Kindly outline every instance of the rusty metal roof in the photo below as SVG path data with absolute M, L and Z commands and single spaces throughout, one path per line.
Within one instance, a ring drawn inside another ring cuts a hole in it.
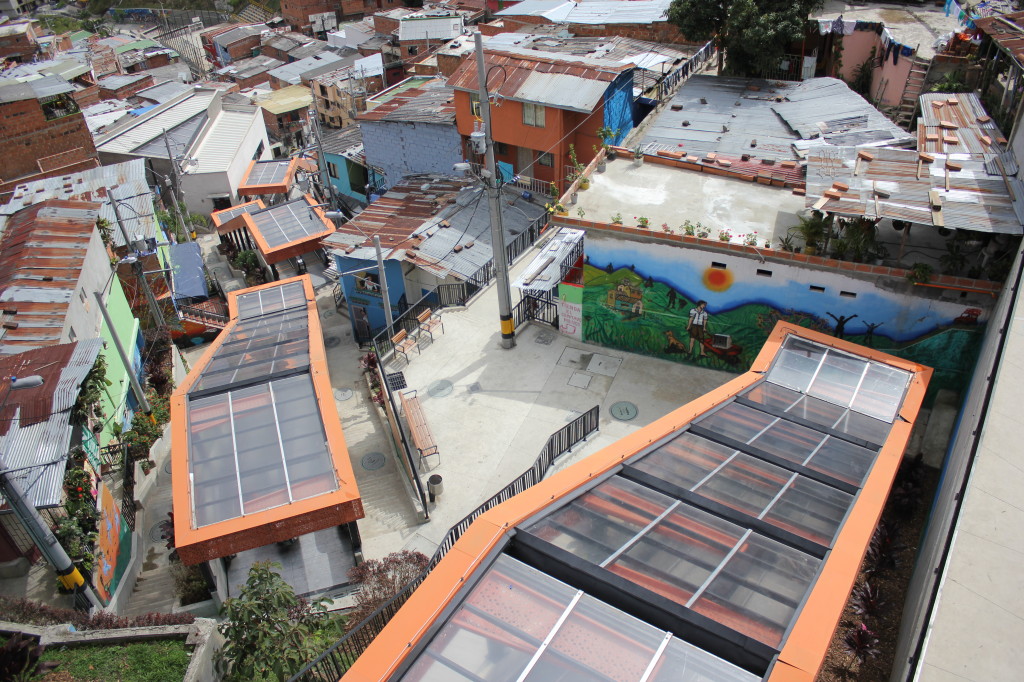
M 0 244 L 0 304 L 4 312 L 4 323 L 0 331 L 0 356 L 60 343 L 69 307 L 78 284 L 99 214 L 100 203 L 48 200 L 24 209 L 11 217 Z
M 364 121 L 424 122 L 426 123 L 453 124 L 455 120 L 454 90 L 439 79 L 434 79 L 417 87 L 398 92 L 386 101 L 357 116 L 357 120 Z
M 1012 13 L 973 19 L 977 29 L 991 38 L 996 44 L 1019 62 L 1024 62 L 1024 10 Z
M 609 86 L 622 72 L 634 69 L 633 65 L 602 59 L 511 47 L 495 51 L 484 46 L 485 68 L 488 74 L 488 89 L 491 95 L 507 99 L 538 103 L 557 108 L 589 113 L 594 109 Z M 455 89 L 476 92 L 479 88 L 475 60 L 465 60 L 449 79 L 448 84 Z
M 1016 173 L 1016 165 L 1006 139 L 995 122 L 987 113 L 979 97 L 974 93 L 945 94 L 941 93 L 927 93 L 920 96 L 921 115 L 917 127 L 918 149 L 923 152 L 944 154 L 1001 155 L 1005 171 L 1011 175 Z
M 904 220 L 919 224 L 981 232 L 1020 235 L 1024 219 L 1024 185 L 1018 178 L 989 173 L 983 158 L 966 155 L 930 154 L 931 162 L 922 161 L 918 151 L 883 148 L 863 150 L 853 147 L 813 147 L 808 154 L 806 197 L 807 206 L 816 206 L 827 190 L 840 194 L 820 206 L 821 210 L 841 215 Z M 858 159 L 858 154 L 870 154 L 872 160 Z M 933 210 L 933 197 L 938 200 L 939 211 Z M 846 184 L 848 189 L 837 188 L 835 183 Z M 955 164 L 953 169 L 947 171 L 947 163 Z
M 36 507 L 51 507 L 60 504 L 62 498 L 64 471 L 72 433 L 70 413 L 78 397 L 81 385 L 103 347 L 102 339 L 97 338 L 28 351 L 0 359 L 0 375 L 5 383 L 12 376 L 40 375 L 44 382 L 38 387 L 21 389 L 9 394 L 0 413 L 0 444 L 7 467 L 22 470 L 14 474 Z

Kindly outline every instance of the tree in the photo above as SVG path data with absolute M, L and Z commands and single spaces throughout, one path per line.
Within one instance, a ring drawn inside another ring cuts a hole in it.
M 227 641 L 218 654 L 218 665 L 225 680 L 239 680 L 288 679 L 322 652 L 315 635 L 327 621 L 325 598 L 309 601 L 296 596 L 292 587 L 273 569 L 280 568 L 280 564 L 269 562 L 256 562 L 250 569 L 246 583 L 239 597 L 225 600 L 222 611 L 227 620 L 218 626 Z
M 418 552 L 405 550 L 392 553 L 380 560 L 369 560 L 349 570 L 349 579 L 360 586 L 355 598 L 356 606 L 349 614 L 347 628 L 351 629 L 396 595 L 424 570 L 429 563 L 429 558 Z
M 669 9 L 669 18 L 689 40 L 705 40 L 713 38 L 719 51 L 718 72 L 723 73 L 723 52 L 728 53 L 728 68 L 730 73 L 741 75 L 755 74 L 764 64 L 776 64 L 784 55 L 788 44 L 803 37 L 809 13 L 821 7 L 822 0 L 712 0 L 673 0 Z

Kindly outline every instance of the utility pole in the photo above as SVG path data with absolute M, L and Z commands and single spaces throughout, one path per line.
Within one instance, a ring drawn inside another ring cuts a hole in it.
M 132 391 L 144 412 L 149 415 L 152 410 L 144 391 L 139 383 L 134 371 L 132 371 L 132 363 L 124 348 L 113 322 L 107 310 L 103 296 L 100 292 L 93 292 L 102 316 L 110 332 L 116 349 L 126 370 Z
M 483 180 L 486 187 L 490 212 L 492 251 L 498 299 L 502 348 L 509 349 L 515 347 L 514 325 L 511 313 L 511 300 L 506 247 L 502 222 L 500 188 L 496 167 L 491 125 L 491 115 L 487 89 L 487 77 L 483 52 L 481 32 L 475 30 L 474 35 L 479 87 L 479 99 L 484 128 L 485 152 L 485 171 Z
M 322 143 L 322 130 L 320 124 L 319 118 L 314 111 L 310 118 L 313 119 L 313 126 L 315 130 L 316 142 L 318 158 L 318 165 L 321 182 L 326 194 L 324 198 L 330 205 L 332 210 L 339 210 L 339 202 L 337 201 L 335 189 L 331 183 L 329 178 L 325 156 Z
M 383 256 L 379 235 L 374 234 L 373 239 L 380 277 L 380 283 L 387 328 L 387 334 L 389 338 L 393 335 L 393 318 L 391 309 Z
M 190 240 L 190 234 L 189 225 L 185 223 L 180 211 L 180 207 L 178 201 L 178 196 L 180 189 L 180 182 L 177 162 L 172 152 L 167 131 L 165 128 L 163 131 L 163 137 L 171 166 L 172 174 L 172 189 L 171 187 L 173 207 L 178 221 L 185 235 L 186 242 Z
M 89 602 L 96 608 L 103 608 L 103 604 L 72 561 L 51 531 L 13 473 L 22 469 L 12 470 L 7 469 L 4 457 L 0 453 L 0 489 L 11 509 L 18 518 L 40 552 L 57 573 L 58 579 L 66 589 L 85 594 Z M 21 384 L 16 377 L 10 377 L 9 388 L 3 402 L 5 406 L 12 390 L 36 387 L 43 383 L 42 377 L 35 375 L 21 378 Z
M 143 266 L 138 257 L 138 253 L 134 248 L 131 240 L 124 227 L 119 208 L 118 201 L 113 195 L 111 189 L 107 187 L 107 195 L 111 202 L 117 225 L 128 249 L 134 252 L 134 260 L 130 262 L 139 284 L 144 290 L 150 310 L 151 315 L 158 329 L 166 329 L 166 324 L 163 314 L 147 281 L 143 270 Z

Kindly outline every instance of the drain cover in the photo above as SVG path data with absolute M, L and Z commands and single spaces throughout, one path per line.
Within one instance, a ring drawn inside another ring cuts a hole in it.
M 335 311 L 328 309 L 322 313 L 322 317 L 325 318 L 330 317 L 336 314 Z
M 158 523 L 151 528 L 148 534 L 149 540 L 155 543 L 163 541 L 163 537 L 161 524 Z
M 467 392 L 471 394 L 481 392 L 482 388 L 479 382 L 474 382 L 467 387 Z
M 363 456 L 361 460 L 361 464 L 364 469 L 371 471 L 381 469 L 386 463 L 385 455 L 380 452 L 372 452 Z
M 334 389 L 334 395 L 335 399 L 339 401 L 345 401 L 350 399 L 354 394 L 353 390 L 349 388 L 344 388 L 340 389 Z
M 439 380 L 430 384 L 427 390 L 429 395 L 433 397 L 443 397 L 452 393 L 453 389 L 453 385 L 450 381 L 444 380 Z
M 333 336 L 331 336 L 326 338 L 324 343 L 326 348 L 333 348 L 338 346 L 341 342 L 340 338 Z
M 622 421 L 629 421 L 635 418 L 638 413 L 638 408 L 634 403 L 627 401 L 620 401 L 612 405 L 610 409 L 610 414 L 616 419 Z

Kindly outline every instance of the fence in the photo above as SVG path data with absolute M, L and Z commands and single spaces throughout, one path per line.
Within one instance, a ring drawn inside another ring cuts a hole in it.
M 537 321 L 546 323 L 556 328 L 558 327 L 558 306 L 552 301 L 527 295 L 513 308 L 512 313 L 514 329 L 518 330 L 521 325 L 529 321 Z
M 784 55 L 777 63 L 764 66 L 759 75 L 762 79 L 769 80 L 798 81 L 803 81 L 802 67 L 803 65 L 803 58 L 799 55 Z
M 393 350 L 392 336 L 403 330 L 412 333 L 417 331 L 419 322 L 415 317 L 428 309 L 437 310 L 449 307 L 464 306 L 482 286 L 468 281 L 454 284 L 441 284 L 414 304 L 410 305 L 400 303 L 398 316 L 394 319 L 390 330 L 386 327 L 373 330 L 368 338 L 355 338 L 361 346 L 369 344 L 373 346 L 378 358 L 383 358 Z
M 554 461 L 599 428 L 599 406 L 595 406 L 551 436 L 531 468 L 482 504 L 449 530 L 440 543 L 426 568 L 391 598 L 308 666 L 291 678 L 289 682 L 319 682 L 339 679 L 363 652 L 426 577 L 431 569 L 436 566 L 477 517 L 541 481 Z

